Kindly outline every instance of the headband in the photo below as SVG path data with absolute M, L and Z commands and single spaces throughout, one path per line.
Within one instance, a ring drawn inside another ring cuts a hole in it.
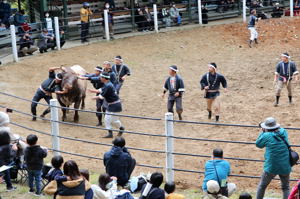
M 63 80 L 57 76 L 59 75 L 57 74 L 56 74 L 55 77 L 55 79 L 59 80 Z
M 285 54 L 281 54 L 281 56 L 289 58 L 291 57 Z
M 100 76 L 107 79 L 110 79 L 110 76 L 105 75 L 101 74 Z
M 174 71 L 177 72 L 180 70 L 170 67 L 168 68 L 172 70 Z
M 210 64 L 207 66 L 214 68 L 216 71 L 216 67 L 214 65 Z
M 95 66 L 95 70 L 98 71 L 102 72 L 104 70 L 96 67 Z

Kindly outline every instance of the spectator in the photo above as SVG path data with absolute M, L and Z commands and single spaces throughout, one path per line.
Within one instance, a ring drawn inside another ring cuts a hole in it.
M 288 138 L 288 133 L 284 128 L 280 128 L 280 124 L 278 124 L 274 118 L 270 117 L 260 124 L 262 131 L 256 141 L 256 145 L 258 148 L 262 148 L 266 147 L 265 156 L 264 154 L 265 159 L 264 164 L 264 170 L 258 187 L 256 199 L 263 199 L 266 189 L 269 184 L 276 175 L 279 175 L 281 182 L 281 186 L 283 193 L 283 199 L 287 199 L 289 195 L 289 183 L 291 168 L 289 156 L 289 150 L 285 142 L 289 143 Z
M 20 39 L 18 43 L 19 43 L 20 47 L 19 48 L 18 56 L 21 57 L 23 57 L 27 55 L 28 53 L 28 55 L 32 55 L 36 50 L 37 52 L 37 48 L 32 46 L 34 45 L 34 41 L 31 37 L 29 33 L 25 33 Z
M 89 3 L 85 2 L 84 1 L 83 6 L 80 10 L 81 26 L 81 43 L 88 42 L 87 37 L 89 33 L 90 17 L 93 14 L 89 7 Z
M 293 187 L 291 192 L 288 198 L 289 199 L 298 199 L 299 197 L 300 183 L 300 179 L 294 187 Z
M 171 19 L 174 20 L 172 21 L 178 25 L 182 24 L 181 23 L 181 18 L 178 8 L 177 8 L 175 3 L 174 2 L 170 5 L 172 6 L 169 11 Z
M 135 23 L 136 23 L 138 27 L 138 31 L 144 31 L 146 26 L 145 23 L 146 25 L 146 19 L 143 12 L 141 8 L 137 8 L 135 11 Z
M 108 22 L 109 30 L 110 38 L 113 39 L 114 39 L 113 35 L 114 35 L 113 25 L 114 25 L 113 13 L 111 12 L 110 11 L 110 5 L 107 1 L 104 5 L 102 16 L 102 19 L 104 19 L 104 14 L 104 10 L 107 10 L 108 12 Z M 103 39 L 106 39 L 105 30 L 105 21 L 103 20 L 102 24 L 103 26 L 104 34 Z
M 235 184 L 231 183 L 228 183 L 228 177 L 230 173 L 230 163 L 227 161 L 223 159 L 223 150 L 221 149 L 214 149 L 213 152 L 213 159 L 206 162 L 205 167 L 205 175 L 204 180 L 202 186 L 203 191 L 206 196 L 212 193 L 208 191 L 209 187 L 207 183 L 212 180 L 217 182 L 219 186 L 219 194 L 220 194 L 227 197 L 232 195 L 236 188 Z
M 2 31 L 6 30 L 6 27 L 4 23 L 3 24 L 1 20 L 0 23 L 1 21 L 0 26 L 0 31 Z
M 46 51 L 50 48 L 54 49 L 55 46 L 54 41 L 54 35 L 49 33 L 48 34 L 48 30 L 44 28 L 42 31 L 42 33 L 40 35 L 40 39 L 38 43 L 38 45 L 40 53 L 48 52 Z
M 116 195 L 117 189 L 117 181 L 115 177 L 111 177 L 107 174 L 106 173 L 100 175 L 98 181 L 98 185 L 92 185 L 91 187 L 94 193 L 94 198 L 92 199 L 110 199 L 114 198 L 114 195 Z
M 208 12 L 207 8 L 203 5 L 202 6 L 202 23 L 204 24 L 208 24 Z
M 80 173 L 85 180 L 89 182 L 90 177 L 89 172 L 87 169 L 80 169 L 80 171 L 79 169 Z M 93 191 L 90 187 L 87 191 L 86 189 L 85 195 L 85 199 L 93 199 Z
M 280 18 L 283 14 L 283 10 L 279 5 L 279 3 L 275 3 L 275 5 L 271 14 L 272 17 L 275 18 Z
M 57 199 L 70 199 L 68 198 L 77 199 L 84 199 L 86 191 L 88 191 L 91 187 L 90 183 L 84 179 L 85 178 L 81 176 L 79 171 L 78 166 L 75 161 L 71 160 L 65 162 L 63 169 L 64 171 L 65 179 L 60 178 L 50 182 L 45 188 L 44 190 L 46 194 L 51 195 L 57 194 Z
M 163 22 L 165 23 L 166 27 L 170 27 L 171 25 L 171 19 L 169 10 L 165 8 L 162 8 L 161 13 L 161 17 Z
M 63 176 L 63 173 L 61 169 L 62 165 L 64 161 L 63 157 L 59 155 L 52 157 L 51 163 L 53 168 L 50 170 L 46 176 L 46 180 L 47 178 L 48 182 L 50 182 L 56 179 L 57 176 Z
M 146 27 L 146 30 L 152 31 L 153 30 L 154 22 L 151 14 L 147 6 L 145 6 L 144 9 L 144 14 L 146 21 L 146 25 L 145 23 Z
M 136 163 L 135 159 L 131 157 L 131 156 L 126 147 L 125 146 L 126 143 L 124 138 L 119 136 L 112 141 L 113 145 L 112 149 L 104 154 L 104 165 L 106 168 L 106 172 L 111 176 L 116 176 L 118 185 L 122 186 L 126 185 L 135 167 Z
M 60 48 L 62 48 L 66 41 L 65 38 L 65 32 L 62 30 L 60 30 Z M 56 37 L 54 35 L 54 39 L 52 43 L 54 44 L 54 47 L 57 47 L 56 41 Z
M 35 135 L 31 134 L 27 136 L 27 144 L 29 145 L 25 150 L 25 161 L 27 166 L 28 172 L 29 188 L 30 188 L 29 192 L 32 193 L 36 192 L 35 193 L 36 197 L 41 195 L 41 180 L 42 182 L 41 175 L 42 177 L 43 160 L 47 155 L 47 149 L 38 145 L 37 146 L 38 137 Z M 35 182 L 36 190 L 34 190 L 34 180 Z
M 49 14 L 49 12 L 46 12 L 45 15 L 45 23 L 44 27 L 47 29 L 49 34 L 54 34 L 53 27 L 53 23 L 52 19 Z
M 3 129 L 1 130 L 0 131 L 0 167 L 4 165 L 6 165 L 7 166 L 12 164 L 12 161 L 15 155 L 17 155 L 14 153 L 18 150 L 16 144 L 12 145 L 10 145 L 10 137 L 9 132 L 8 132 Z M 6 185 L 7 191 L 12 191 L 16 189 L 17 188 L 13 187 L 11 182 L 10 175 L 10 171 L 9 169 L 4 171 L 4 178 Z
M 25 11 L 23 10 L 21 10 L 15 14 L 14 17 L 14 24 L 17 28 L 18 32 L 18 35 L 21 36 L 25 33 L 24 32 L 29 30 L 28 28 L 28 24 L 27 26 L 25 18 L 24 14 L 25 16 Z
M 249 193 L 245 192 L 240 194 L 239 199 L 252 199 L 252 197 Z
M 151 199 L 165 199 L 165 194 L 164 190 L 163 190 L 159 188 L 161 185 L 163 181 L 163 174 L 159 172 L 156 172 L 152 174 L 150 178 L 150 182 L 144 185 L 141 192 L 141 197 L 140 195 L 139 199 L 146 199 L 144 198 Z
M 170 182 L 172 183 L 166 183 L 164 187 L 165 192 L 169 195 L 165 198 L 168 199 L 185 199 L 185 197 L 183 195 L 174 193 L 175 191 L 175 189 L 176 187 L 174 182 Z
M 9 28 L 10 24 L 9 22 L 9 18 L 11 14 L 11 7 L 9 3 L 8 4 L 7 0 L 2 0 L 4 1 L 0 2 L 0 21 L 4 24 L 6 28 Z
M 105 0 L 105 3 L 103 4 L 108 4 L 110 9 L 112 9 L 112 10 L 116 8 L 115 5 L 115 4 L 114 0 Z

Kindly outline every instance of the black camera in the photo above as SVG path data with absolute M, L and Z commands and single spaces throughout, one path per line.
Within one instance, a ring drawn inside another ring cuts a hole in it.
M 8 108 L 6 108 L 6 112 L 8 113 L 12 113 L 14 111 L 12 109 Z

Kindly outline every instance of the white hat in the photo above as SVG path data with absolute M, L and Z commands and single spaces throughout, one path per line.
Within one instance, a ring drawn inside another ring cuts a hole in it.
M 0 126 L 2 126 L 9 123 L 10 122 L 8 114 L 4 112 L 0 112 Z
M 209 180 L 207 183 L 207 189 L 209 193 L 216 194 L 219 192 L 220 188 L 220 187 L 217 181 L 213 180 Z
M 277 120 L 273 119 L 275 118 L 269 117 L 267 118 L 266 118 L 264 122 L 260 124 L 261 128 L 268 130 L 272 130 L 280 128 L 280 124 L 275 121 Z

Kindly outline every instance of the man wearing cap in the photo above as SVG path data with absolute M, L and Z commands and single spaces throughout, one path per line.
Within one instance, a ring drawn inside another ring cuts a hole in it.
M 262 131 L 256 141 L 256 147 L 261 148 L 267 147 L 264 155 L 265 159 L 264 164 L 264 168 L 259 185 L 258 186 L 257 194 L 256 199 L 263 199 L 264 197 L 265 191 L 267 187 L 275 176 L 279 175 L 281 182 L 281 186 L 283 193 L 283 199 L 287 199 L 289 195 L 289 184 L 291 168 L 289 154 L 289 150 L 285 142 L 289 143 L 287 131 L 278 124 L 274 118 L 270 117 L 260 124 Z
M 117 78 L 117 83 L 116 88 L 118 95 L 119 93 L 124 81 L 125 81 L 126 76 L 130 76 L 130 70 L 128 66 L 124 64 L 123 65 L 123 60 L 121 56 L 119 55 L 115 57 L 115 63 L 112 67 L 112 71 L 116 74 Z
M 31 112 L 33 116 L 32 120 L 35 121 L 36 121 L 36 112 L 37 102 L 38 102 L 42 99 L 44 99 L 49 105 L 52 98 L 52 93 L 54 92 L 56 93 L 61 91 L 61 87 L 60 85 L 63 77 L 61 73 L 55 74 L 56 69 L 57 70 L 60 69 L 64 71 L 65 69 L 62 67 L 51 67 L 53 68 L 49 68 L 49 78 L 42 82 L 41 86 L 38 88 L 32 100 L 31 108 Z M 47 108 L 42 114 L 40 117 L 43 117 L 50 112 L 50 108 Z
M 209 72 L 203 75 L 200 81 L 201 89 L 205 91 L 204 98 L 208 99 L 207 100 L 207 103 L 208 119 L 211 119 L 212 115 L 212 108 L 213 104 L 215 106 L 216 122 L 220 121 L 219 120 L 220 108 L 220 103 L 217 99 L 217 98 L 220 94 L 219 90 L 220 88 L 221 83 L 223 87 L 225 92 L 227 92 L 227 82 L 224 76 L 216 72 L 218 66 L 214 63 L 210 63 L 208 66 L 208 70 Z
M 281 61 L 277 64 L 275 74 L 274 80 L 276 87 L 276 100 L 274 106 L 277 107 L 279 103 L 280 94 L 282 89 L 284 85 L 286 86 L 288 91 L 289 103 L 292 104 L 292 86 L 291 82 L 294 78 L 297 83 L 298 81 L 298 71 L 295 62 L 289 61 L 290 57 L 288 53 L 284 53 L 282 54 L 281 55 Z
M 83 43 L 88 41 L 87 38 L 88 33 L 89 35 L 89 30 L 90 16 L 93 14 L 89 7 L 89 3 L 85 2 L 84 1 L 83 6 L 80 10 L 81 26 L 81 42 Z
M 92 98 L 94 99 L 98 99 L 98 98 L 102 99 L 106 101 L 108 105 L 105 116 L 105 126 L 107 130 L 108 128 L 108 134 L 103 138 L 111 138 L 113 137 L 112 126 L 114 125 L 118 127 L 120 131 L 119 130 L 118 136 L 121 136 L 125 128 L 122 126 L 121 122 L 118 117 L 119 116 L 113 115 L 111 115 L 122 111 L 122 107 L 121 102 L 118 95 L 116 94 L 116 90 L 113 85 L 110 81 L 110 76 L 107 72 L 103 72 L 102 74 L 101 72 L 101 80 L 104 84 L 104 86 L 95 93 L 99 93 L 99 95 Z
M 173 114 L 173 108 L 175 102 L 176 104 L 176 111 L 180 120 L 182 120 L 182 114 L 183 110 L 182 105 L 182 96 L 184 91 L 185 91 L 184 87 L 184 83 L 181 77 L 178 75 L 177 74 L 178 71 L 177 66 L 173 65 L 169 67 L 169 75 L 170 75 L 165 82 L 164 87 L 164 89 L 162 97 L 164 98 L 165 93 L 169 90 L 169 94 L 167 106 L 168 112 L 172 112 Z
M 104 85 L 105 84 L 101 82 L 100 77 L 102 76 L 100 76 L 103 70 L 102 67 L 98 66 L 96 66 L 94 70 L 95 70 L 95 73 L 83 75 L 84 76 L 80 76 L 77 78 L 84 80 L 90 80 L 90 81 L 95 89 L 99 89 L 103 87 Z M 98 119 L 98 123 L 97 126 L 102 126 L 102 114 L 98 112 L 102 112 L 103 100 L 99 98 L 96 101 L 96 111 L 99 113 L 96 113 L 97 119 Z M 104 113 L 104 110 L 103 111 Z

